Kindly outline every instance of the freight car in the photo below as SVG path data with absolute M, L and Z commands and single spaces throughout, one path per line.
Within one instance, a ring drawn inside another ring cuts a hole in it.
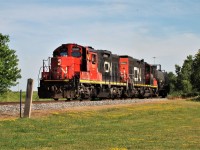
M 53 56 L 47 60 L 43 60 L 43 64 L 40 82 L 38 89 L 39 98 L 53 98 L 55 101 L 61 98 L 65 98 L 69 100 L 76 99 L 93 99 L 98 98 L 103 99 L 112 98 L 110 99 L 125 98 L 133 98 L 137 97 L 141 98 L 159 96 L 166 97 L 169 91 L 169 87 L 167 78 L 166 74 L 161 69 L 157 69 L 157 65 L 151 65 L 143 60 L 139 60 L 126 55 L 121 56 L 121 55 L 112 54 L 112 52 L 107 50 L 95 50 L 94 48 L 87 46 L 83 46 L 76 44 L 64 44 L 56 48 L 53 52 Z

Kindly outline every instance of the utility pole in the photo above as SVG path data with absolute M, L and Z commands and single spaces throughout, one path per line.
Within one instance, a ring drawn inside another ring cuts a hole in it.
M 155 56 L 153 57 L 154 61 L 154 65 L 155 65 L 155 61 L 156 57 Z

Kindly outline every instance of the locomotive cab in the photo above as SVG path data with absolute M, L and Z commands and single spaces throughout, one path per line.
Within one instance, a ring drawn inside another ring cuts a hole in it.
M 40 81 L 40 87 L 38 87 L 38 94 L 40 98 L 48 98 L 50 97 L 56 99 L 66 97 L 75 97 L 75 93 L 74 90 L 77 89 L 77 84 L 80 74 L 81 69 L 84 67 L 80 66 L 83 64 L 82 57 L 85 51 L 85 48 L 79 45 L 75 44 L 64 44 L 57 48 L 53 51 L 53 57 L 48 59 L 48 67 L 43 60 L 43 68 L 42 77 Z
M 44 62 L 43 61 L 43 66 L 42 79 L 47 80 L 62 80 L 71 79 L 77 74 L 75 73 L 79 73 L 80 71 L 81 58 L 83 49 L 81 46 L 74 44 L 64 44 L 53 51 L 53 57 L 48 60 L 48 67 L 46 66 Z
M 63 44 L 62 46 L 58 48 L 53 52 L 53 56 L 51 59 L 51 67 L 52 79 L 56 79 L 57 80 L 62 79 L 60 80 L 68 79 L 72 79 L 75 75 L 75 74 L 80 72 L 81 57 L 81 53 L 83 48 L 81 46 L 74 44 Z

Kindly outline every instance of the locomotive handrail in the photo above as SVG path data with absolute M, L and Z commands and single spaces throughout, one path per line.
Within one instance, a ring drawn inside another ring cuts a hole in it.
M 39 88 L 39 83 L 40 79 L 39 81 L 40 77 L 41 70 L 43 67 L 42 65 L 39 70 L 38 77 L 38 86 Z
M 48 68 L 49 70 L 46 71 L 50 71 L 50 65 L 51 62 L 50 61 L 51 57 L 47 57 L 49 58 L 45 60 L 44 58 L 43 63 L 43 72 L 46 72 L 45 68 Z M 48 64 L 47 66 L 45 62 L 48 62 Z
M 41 69 L 43 69 L 43 72 L 47 72 L 48 71 L 50 72 L 50 59 L 51 57 L 48 57 L 46 60 L 45 59 L 43 59 L 43 66 L 40 67 L 40 69 L 39 69 L 39 73 L 38 73 L 38 87 L 39 87 L 39 82 L 40 82 L 40 73 L 41 73 Z M 48 65 L 47 66 L 45 62 L 48 61 Z M 45 69 L 45 68 L 48 68 L 48 69 Z M 48 70 L 49 69 L 49 70 Z
M 134 74 L 129 74 L 129 79 L 131 84 L 132 83 L 134 87 Z M 132 78 L 131 79 L 131 77 L 132 77 Z

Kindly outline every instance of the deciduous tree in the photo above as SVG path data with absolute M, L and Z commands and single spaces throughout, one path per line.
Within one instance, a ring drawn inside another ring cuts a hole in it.
M 16 54 L 16 51 L 9 48 L 8 44 L 9 40 L 9 36 L 7 35 L 2 35 L 0 32 L 0 93 L 2 93 L 8 90 L 11 86 L 15 86 L 17 83 L 17 79 L 21 78 L 21 73 L 20 75 L 21 70 L 18 67 L 18 63 L 19 61 Z
M 175 86 L 177 91 L 180 91 L 184 93 L 188 93 L 192 91 L 191 77 L 192 69 L 193 59 L 192 55 L 188 55 L 183 64 L 181 68 L 179 65 L 175 65 L 175 71 L 177 76 L 176 81 L 176 82 Z
M 170 89 L 170 93 L 174 92 L 176 89 L 176 84 L 177 80 L 176 75 L 172 72 L 168 72 L 170 73 L 167 73 L 169 81 Z
M 194 88 L 194 89 L 198 90 L 200 93 L 200 50 L 199 48 L 198 52 L 194 57 L 194 59 L 192 65 L 191 82 L 193 86 Z

